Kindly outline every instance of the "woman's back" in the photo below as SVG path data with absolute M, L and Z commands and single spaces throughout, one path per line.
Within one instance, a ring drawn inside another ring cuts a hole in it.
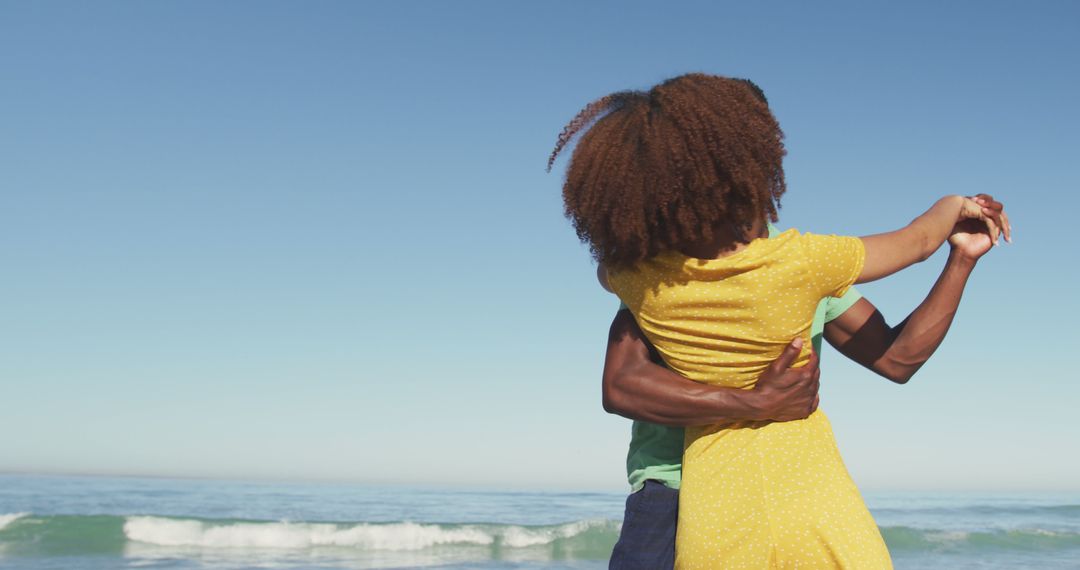
M 687 429 L 678 528 L 676 564 L 677 568 L 890 568 L 886 546 L 841 460 L 827 417 L 819 410 L 803 421 L 713 425 Z M 864 248 L 859 238 L 811 235 L 790 230 L 771 239 L 757 239 L 732 255 L 708 261 L 668 251 L 609 275 L 608 283 L 634 314 L 640 326 L 671 368 L 696 381 L 747 389 L 795 335 L 807 337 L 816 306 L 823 297 L 842 295 L 863 270 Z M 796 364 L 809 358 L 808 348 Z
M 609 284 L 635 315 L 640 326 L 669 366 L 686 377 L 701 382 L 743 388 L 751 387 L 756 379 L 794 337 L 803 336 L 807 342 L 796 366 L 804 364 L 810 354 L 808 333 L 816 306 L 823 297 L 842 295 L 860 273 L 864 250 L 858 238 L 801 234 L 793 229 L 771 239 L 756 239 L 745 248 L 726 257 L 704 260 L 669 251 L 639 263 L 630 269 L 609 272 Z

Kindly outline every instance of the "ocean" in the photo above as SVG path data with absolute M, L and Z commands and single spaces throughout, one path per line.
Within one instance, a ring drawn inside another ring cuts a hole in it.
M 618 535 L 625 495 L 619 493 L 503 491 L 311 483 L 250 482 L 195 479 L 21 475 L 0 475 L 0 569 L 40 570 L 171 569 L 349 569 L 404 568 L 504 570 L 552 568 L 602 570 Z M 1080 494 L 907 493 L 865 493 L 898 569 L 1080 569 Z

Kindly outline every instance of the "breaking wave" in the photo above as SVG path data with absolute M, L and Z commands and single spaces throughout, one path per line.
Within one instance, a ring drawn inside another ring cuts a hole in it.
M 618 537 L 620 523 L 612 520 L 581 520 L 562 524 L 533 526 L 504 524 L 438 524 L 407 522 L 313 522 L 263 521 L 152 516 L 70 515 L 39 516 L 26 513 L 0 514 L 0 553 L 7 555 L 36 555 L 122 553 L 136 550 L 142 553 L 181 549 L 185 552 L 290 552 L 321 551 L 341 553 L 436 553 L 453 557 L 455 552 L 492 559 L 520 556 L 543 559 L 568 559 L 601 560 L 607 558 Z M 893 554 L 998 551 L 1062 551 L 1080 548 L 1080 532 L 1034 528 L 1003 530 L 959 531 L 902 526 L 882 527 L 883 536 Z
M 606 557 L 617 539 L 620 526 L 618 522 L 607 520 L 585 520 L 556 525 L 531 526 L 500 524 L 432 524 L 408 522 L 368 523 L 257 521 L 150 516 L 65 515 L 35 516 L 21 513 L 17 515 L 0 515 L 0 550 L 8 554 L 57 554 L 122 552 L 128 546 L 207 549 L 295 550 L 328 548 L 394 552 L 467 547 L 499 551 L 518 549 L 555 549 L 563 556 L 589 559 Z

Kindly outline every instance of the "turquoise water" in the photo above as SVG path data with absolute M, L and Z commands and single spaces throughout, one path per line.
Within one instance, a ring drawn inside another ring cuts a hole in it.
M 320 484 L 298 484 L 180 479 L 0 475 L 0 568 L 28 570 L 142 568 L 179 569 L 310 569 L 422 568 L 463 569 L 603 568 L 617 536 L 625 496 L 615 493 L 523 492 Z M 870 493 L 866 496 L 899 568 L 998 569 L 1013 568 L 1080 569 L 1080 495 Z

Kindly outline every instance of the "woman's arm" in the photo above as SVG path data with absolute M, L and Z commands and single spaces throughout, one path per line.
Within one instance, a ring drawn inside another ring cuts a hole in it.
M 985 223 L 995 245 L 1002 225 L 1001 214 L 991 212 L 973 199 L 955 195 L 943 198 L 927 211 L 902 229 L 887 233 L 861 237 L 865 250 L 865 263 L 856 283 L 863 283 L 883 278 L 930 257 L 948 238 L 957 223 L 967 219 L 981 220 Z M 1006 223 L 1006 240 L 1010 239 L 1009 227 Z
M 825 338 L 844 355 L 884 377 L 901 384 L 907 382 L 931 356 L 942 342 L 954 318 L 969 277 L 978 260 L 993 247 L 992 238 L 983 224 L 975 220 L 969 220 L 955 226 L 949 240 L 951 250 L 946 265 L 927 297 L 903 322 L 890 328 L 880 312 L 866 299 L 862 299 L 837 318 L 830 321 L 824 327 Z M 975 200 L 986 208 L 988 214 L 1000 221 L 1000 227 L 1007 236 L 1012 232 L 1001 203 L 994 200 L 992 196 L 981 194 Z

